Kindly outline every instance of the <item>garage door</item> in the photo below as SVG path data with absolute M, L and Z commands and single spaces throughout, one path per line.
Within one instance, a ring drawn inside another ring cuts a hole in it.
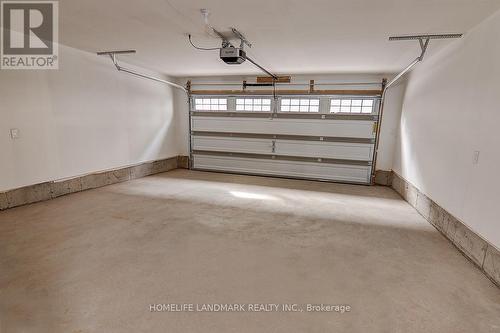
M 191 152 L 191 168 L 197 170 L 220 171 L 247 174 L 280 176 L 285 177 L 369 184 L 371 179 L 377 120 L 378 98 L 371 96 L 324 95 L 288 96 L 250 95 L 240 96 L 223 96 L 195 95 L 190 98 Z

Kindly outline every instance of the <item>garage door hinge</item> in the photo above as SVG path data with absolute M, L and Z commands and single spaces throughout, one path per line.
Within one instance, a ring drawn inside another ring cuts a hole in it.
M 378 123 L 375 122 L 373 125 L 373 134 L 376 134 L 377 133 Z

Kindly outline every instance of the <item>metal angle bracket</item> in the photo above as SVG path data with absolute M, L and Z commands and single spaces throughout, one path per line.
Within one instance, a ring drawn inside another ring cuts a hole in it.
M 421 62 L 424 58 L 424 56 L 430 41 L 430 38 L 426 38 L 425 41 L 423 39 L 419 39 L 418 38 L 421 49 L 421 54 L 419 58 L 419 59 Z
M 252 46 L 252 45 L 246 38 L 243 34 L 239 32 L 236 28 L 232 27 L 231 26 L 231 30 L 235 36 L 239 39 L 240 39 L 240 48 L 243 49 L 244 45 L 246 45 L 251 48 Z
M 169 85 L 176 88 L 180 89 L 187 93 L 189 91 L 184 87 L 178 84 L 169 81 L 154 77 L 150 75 L 144 74 L 128 68 L 122 66 L 118 64 L 117 55 L 120 54 L 132 54 L 137 52 L 134 50 L 120 50 L 118 51 L 105 51 L 97 52 L 97 55 L 102 56 L 109 56 L 115 67 L 118 71 L 123 72 L 138 77 L 151 80 Z
M 464 35 L 460 33 L 455 33 L 451 34 L 431 34 L 409 35 L 393 36 L 389 37 L 389 41 L 397 41 L 418 40 L 421 50 L 421 54 L 411 63 L 388 83 L 385 88 L 383 92 L 393 85 L 403 76 L 413 68 L 417 63 L 422 61 L 429 46 L 430 40 L 437 39 L 449 39 L 460 38 Z
M 216 34 L 218 35 L 218 36 L 222 41 L 222 48 L 231 47 L 231 46 L 234 47 L 231 43 L 228 38 L 225 37 L 222 33 L 215 29 L 216 28 L 211 27 L 212 31 Z
M 421 54 L 418 61 L 422 61 L 427 50 L 430 40 L 437 39 L 451 39 L 460 38 L 464 35 L 460 33 L 452 33 L 450 34 L 429 34 L 411 35 L 407 35 L 393 36 L 389 37 L 389 41 L 399 41 L 418 40 L 421 50 Z
M 454 33 L 450 34 L 431 34 L 409 35 L 393 36 L 389 37 L 389 41 L 399 41 L 418 40 L 421 50 L 421 54 L 390 81 L 387 84 L 385 78 L 382 83 L 383 86 L 379 109 L 375 141 L 375 147 L 372 165 L 373 165 L 372 172 L 372 183 L 374 182 L 379 144 L 379 139 L 381 131 L 382 120 L 384 111 L 384 107 L 387 90 L 397 82 L 405 75 L 413 69 L 419 62 L 423 61 L 424 57 L 429 45 L 431 39 L 451 39 L 460 38 L 464 35 L 460 33 Z

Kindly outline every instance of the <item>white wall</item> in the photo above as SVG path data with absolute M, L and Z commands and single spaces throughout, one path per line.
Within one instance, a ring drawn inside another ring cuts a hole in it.
M 0 70 L 0 149 L 2 156 L 0 160 L 0 191 L 52 180 L 68 178 L 89 173 L 127 166 L 142 162 L 188 153 L 188 111 L 186 95 L 182 91 L 157 83 L 129 76 L 116 71 L 109 59 L 76 49 L 60 45 L 60 70 Z M 400 110 L 401 90 L 394 89 L 388 97 L 384 120 L 378 165 L 378 169 L 390 170 L 392 163 L 393 143 Z M 383 75 L 315 75 L 293 77 L 294 82 L 308 83 L 309 78 L 319 82 L 373 82 L 380 81 Z M 197 81 L 241 82 L 243 77 L 228 76 L 215 78 L 196 78 Z M 14 140 L 10 138 L 10 128 L 19 128 L 20 138 Z M 188 79 L 182 79 L 179 83 L 183 83 Z
M 176 138 L 172 88 L 162 84 L 141 79 L 117 72 L 109 59 L 60 45 L 59 70 L 0 70 L 0 191 L 51 180 L 66 178 L 88 173 L 125 166 L 141 162 L 175 156 L 179 153 Z M 10 139 L 10 128 L 19 128 L 21 138 L 14 140 Z
M 404 89 L 404 83 L 395 87 L 389 92 L 386 98 L 387 101 L 385 106 L 377 164 L 377 170 L 391 170 L 393 162 L 394 145 L 396 140 L 397 130 L 399 122 L 401 110 L 402 97 Z M 295 86 L 289 89 L 308 89 L 309 80 L 313 79 L 317 83 L 375 82 L 381 82 L 382 78 L 392 78 L 393 74 L 383 75 L 372 74 L 368 75 L 348 74 L 339 74 L 337 75 L 296 75 L 292 76 L 292 83 L 304 83 L 304 86 Z M 189 128 L 187 99 L 179 93 L 176 94 L 176 109 L 179 115 L 177 126 L 180 132 L 178 145 L 182 148 L 183 154 L 187 155 L 189 150 L 188 145 L 189 136 L 188 135 Z M 246 80 L 249 82 L 255 82 L 255 76 L 222 76 L 218 77 L 198 77 L 180 80 L 184 85 L 188 79 L 195 83 L 235 83 L 239 82 L 240 86 L 200 86 L 192 88 L 194 89 L 241 89 L 241 84 L 242 80 Z M 380 86 L 321 86 L 321 89 L 380 89 Z
M 500 12 L 496 12 L 493 16 L 476 27 L 462 39 L 455 42 L 431 58 L 426 58 L 410 76 L 405 95 L 393 169 L 495 246 L 500 248 L 500 223 L 498 206 L 500 199 L 500 116 Z M 479 164 L 473 164 L 473 151 L 480 151 Z

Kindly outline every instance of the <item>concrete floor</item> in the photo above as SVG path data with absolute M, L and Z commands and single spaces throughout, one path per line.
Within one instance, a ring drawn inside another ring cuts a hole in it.
M 175 170 L 171 172 L 65 196 L 49 201 L 0 212 L 0 332 L 299 332 L 500 332 L 500 290 L 392 190 L 384 187 L 369 187 Z M 319 304 L 346 304 L 352 306 L 349 313 L 323 312 L 150 312 L 149 305 L 161 303 L 274 303 Z

